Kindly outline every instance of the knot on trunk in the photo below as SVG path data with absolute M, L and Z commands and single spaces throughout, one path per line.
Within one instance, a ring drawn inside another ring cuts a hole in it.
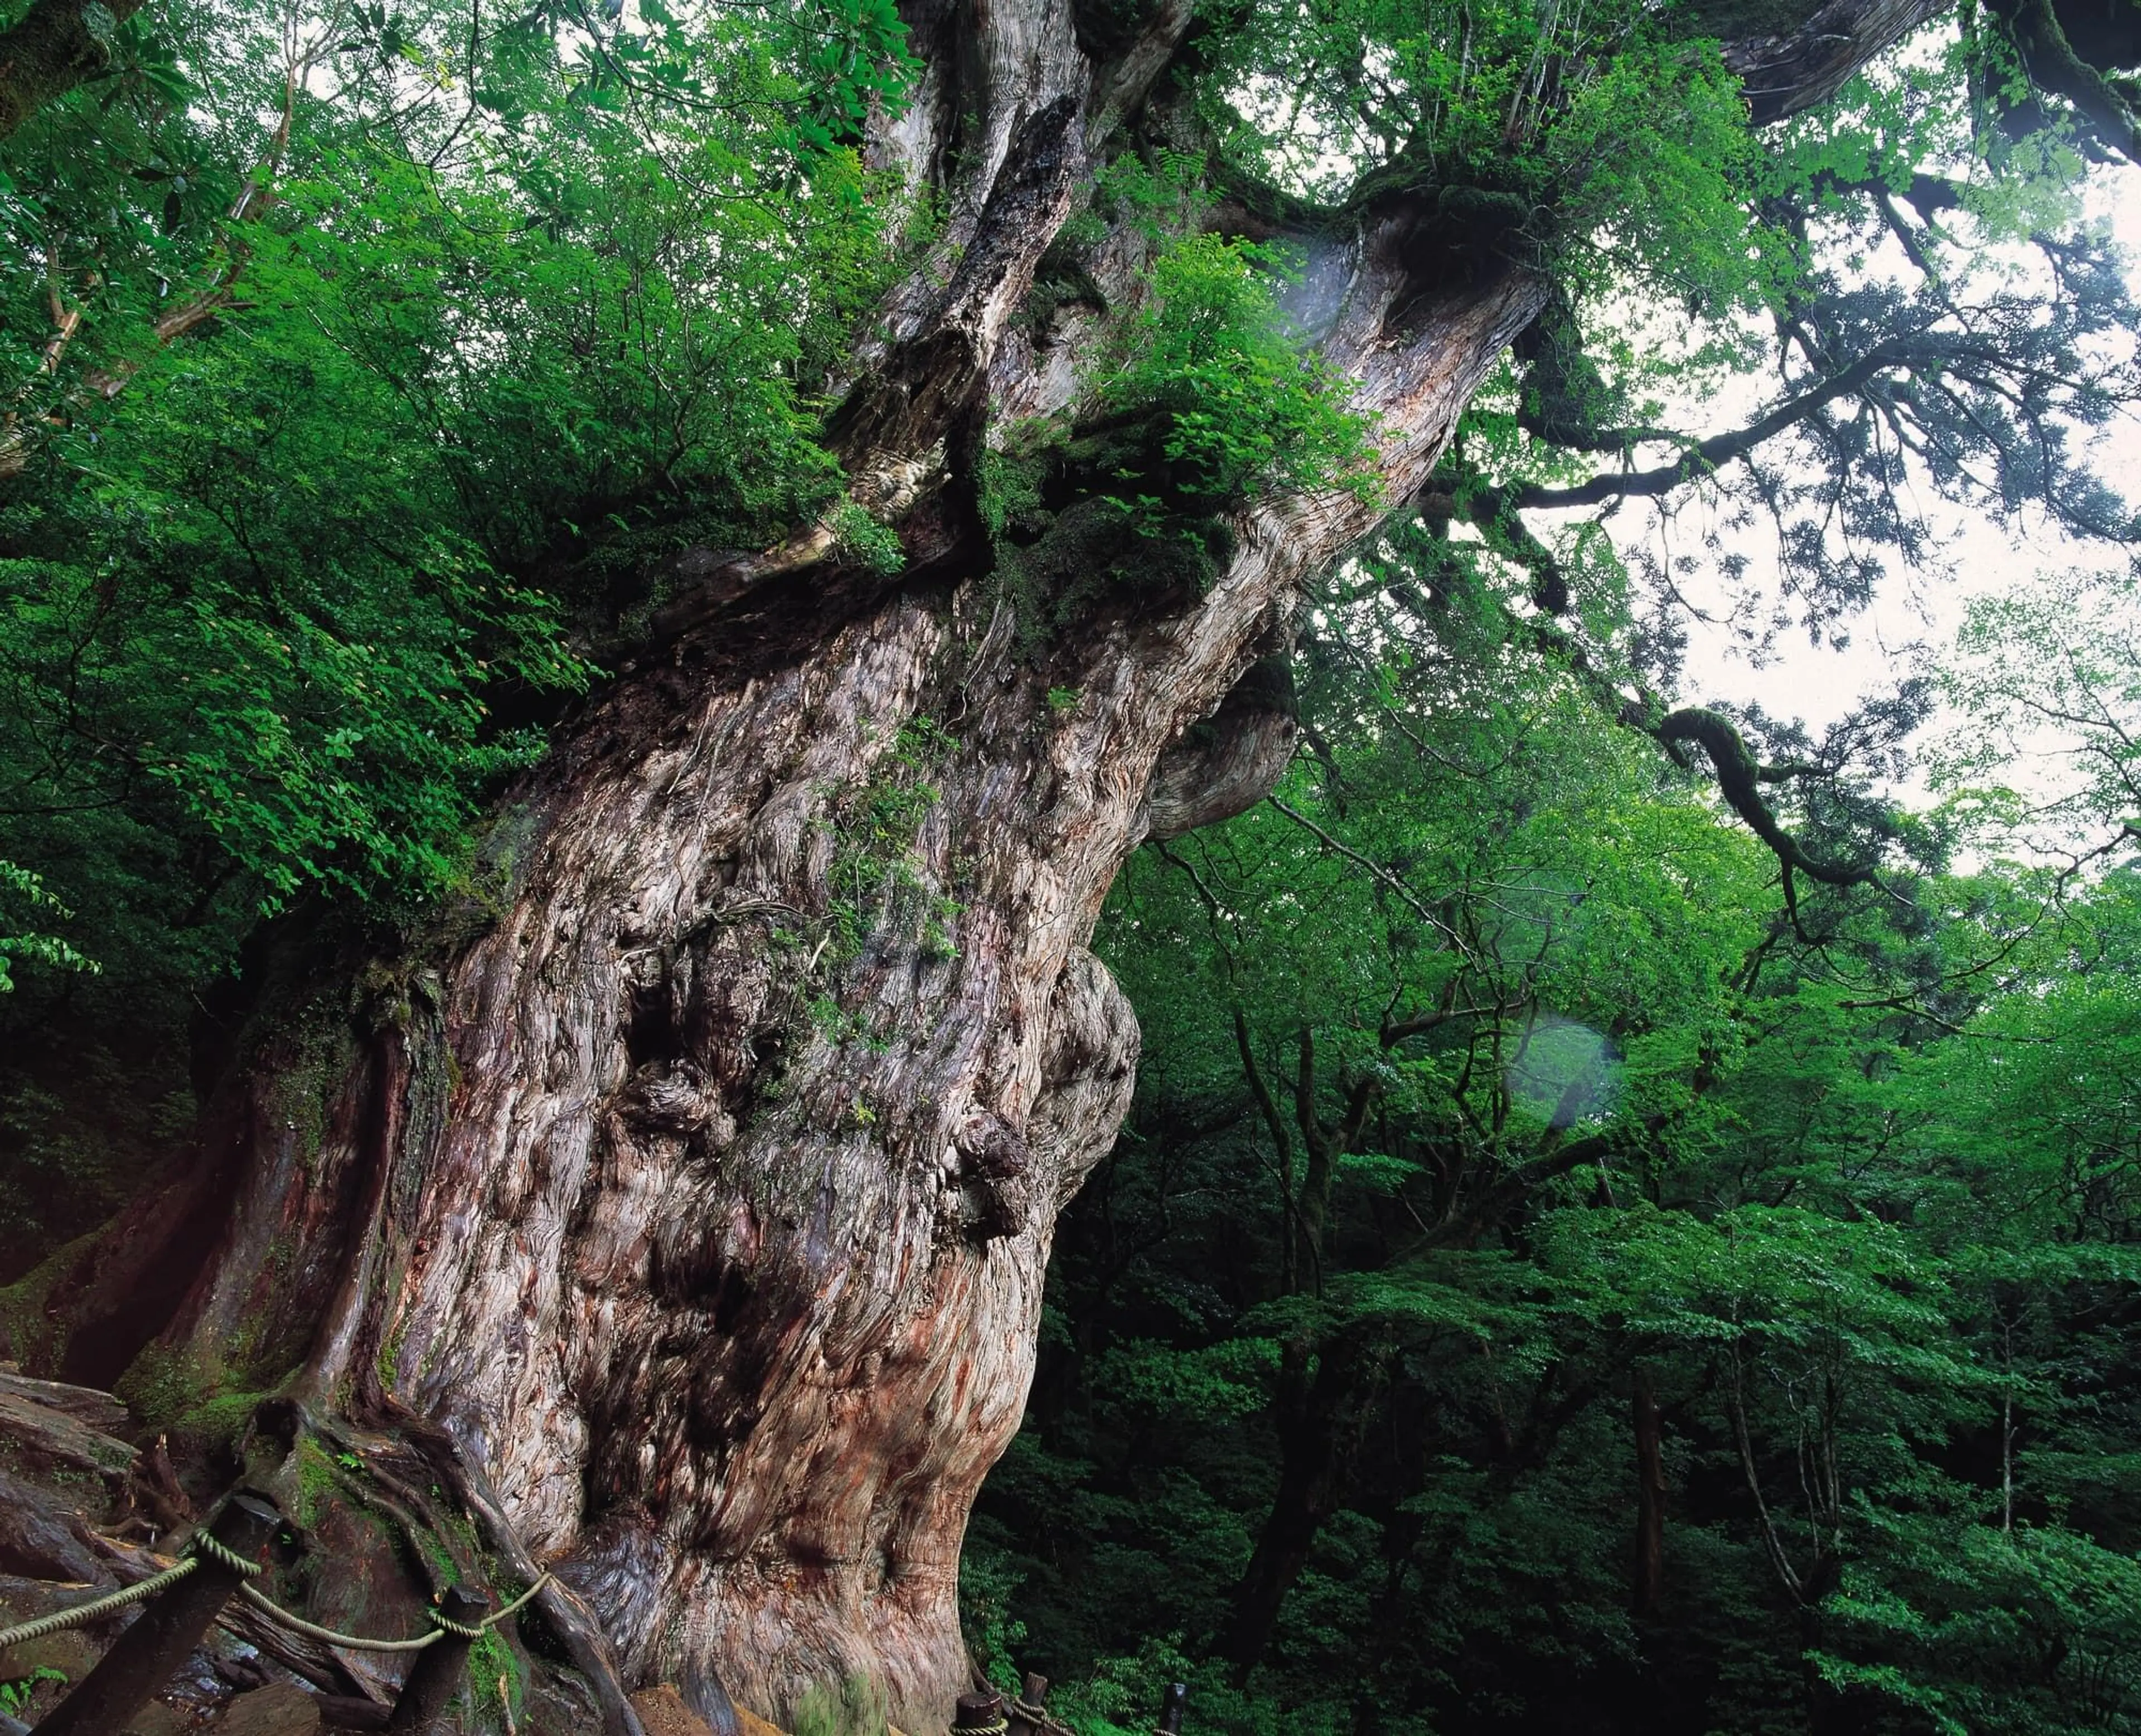
M 733 1141 L 736 1127 L 718 1087 L 691 1060 L 649 1062 L 637 1068 L 622 1095 L 618 1108 L 632 1123 L 649 1132 L 682 1134 L 705 1134 L 712 1146 L 723 1148 Z
M 1004 1119 L 991 1111 L 977 1110 L 967 1116 L 956 1134 L 951 1153 L 967 1235 L 979 1242 L 1016 1233 L 1030 1217 L 1036 1201 L 1031 1152 L 1026 1139 Z
M 1161 755 L 1150 789 L 1149 838 L 1164 841 L 1245 812 L 1270 792 L 1292 761 L 1297 731 L 1297 709 L 1289 657 L 1279 652 L 1252 664 L 1210 718 L 1186 729 Z

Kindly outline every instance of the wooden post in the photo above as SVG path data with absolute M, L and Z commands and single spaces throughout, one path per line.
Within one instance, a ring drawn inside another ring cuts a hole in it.
M 1043 1710 L 1049 1679 L 1037 1674 L 1028 1673 L 1024 1676 L 1021 1694 L 1007 1713 L 1008 1736 L 1036 1736 L 1044 1726 L 1035 1717 Z
M 964 1694 L 957 1697 L 952 1728 L 953 1736 L 1005 1736 L 1008 1728 L 1002 1695 L 992 1691 Z
M 1162 1708 L 1156 1736 L 1179 1736 L 1187 1693 L 1186 1684 L 1177 1682 L 1169 1684 L 1164 1693 Z
M 193 1571 L 155 1597 L 66 1699 L 37 1725 L 38 1736 L 111 1736 L 125 1726 L 184 1664 L 245 1575 L 205 1552 Z M 243 1560 L 256 1562 L 281 1523 L 281 1515 L 265 1499 L 244 1493 L 234 1495 L 208 1527 L 208 1535 Z
M 417 1655 L 386 1727 L 394 1732 L 426 1732 L 444 1715 L 465 1675 L 473 1637 L 445 1626 L 439 1640 Z M 455 1627 L 475 1628 L 490 1610 L 490 1598 L 454 1586 L 447 1590 L 441 1601 L 440 1614 Z

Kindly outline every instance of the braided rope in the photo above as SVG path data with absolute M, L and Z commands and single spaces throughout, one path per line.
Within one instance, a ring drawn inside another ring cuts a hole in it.
M 194 1571 L 204 1559 L 210 1560 L 248 1579 L 261 1572 L 259 1566 L 237 1553 L 204 1529 L 192 1537 L 187 1555 L 171 1567 L 115 1592 L 20 1625 L 0 1630 L 0 1651 L 71 1629 L 152 1596 Z
M 553 1577 L 547 1571 L 517 1598 L 474 1625 L 455 1622 L 434 1610 L 426 1611 L 435 1625 L 430 1633 L 408 1640 L 378 1640 L 344 1634 L 320 1626 L 283 1609 L 249 1585 L 240 1586 L 240 1593 L 250 1605 L 289 1630 L 325 1644 L 352 1650 L 385 1652 L 408 1652 L 423 1650 L 450 1635 L 474 1641 L 530 1601 Z
M 0 1651 L 84 1624 L 153 1596 L 193 1572 L 199 1564 L 197 1557 L 188 1556 L 170 1568 L 135 1584 L 82 1605 L 57 1612 L 20 1625 L 0 1630 Z
M 197 1556 L 205 1556 L 238 1574 L 244 1580 L 250 1580 L 262 1571 L 258 1564 L 239 1555 L 206 1531 L 200 1531 L 193 1538 L 190 1547 Z
M 490 1629 L 514 1614 L 530 1601 L 553 1578 L 553 1575 L 546 1571 L 540 1574 L 533 1584 L 518 1597 L 485 1619 L 481 1625 L 485 1629 Z
M 994 1722 L 984 1725 L 971 1726 L 955 1724 L 951 1727 L 952 1736 L 1004 1736 L 1008 1729 L 1008 1719 L 1000 1715 Z
M 253 1606 L 293 1631 L 327 1644 L 354 1650 L 390 1652 L 421 1650 L 450 1634 L 473 1641 L 528 1604 L 553 1577 L 547 1571 L 519 1596 L 475 1625 L 454 1622 L 432 1611 L 433 1630 L 411 1640 L 376 1640 L 339 1633 L 310 1622 L 278 1606 L 249 1581 L 262 1570 L 204 1530 L 192 1538 L 189 1553 L 169 1569 L 104 1596 L 0 1631 L 0 1652 L 78 1626 L 153 1596 L 194 1572 L 205 1558 L 242 1576 L 238 1591 Z
M 343 1634 L 317 1625 L 280 1607 L 248 1583 L 239 1587 L 240 1594 L 249 1604 L 289 1630 L 328 1645 L 353 1650 L 386 1652 L 419 1651 L 445 1636 L 439 1628 L 417 1638 L 405 1640 L 377 1640 Z
M 1049 1714 L 1042 1706 L 1021 1699 L 1013 1699 L 1011 1709 L 1039 1731 L 1051 1733 L 1051 1736 L 1073 1736 L 1073 1733 L 1060 1720 Z

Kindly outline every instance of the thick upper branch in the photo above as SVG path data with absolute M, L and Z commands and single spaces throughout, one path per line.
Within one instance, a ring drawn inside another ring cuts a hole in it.
M 1701 745 L 1713 762 L 1721 794 L 1735 811 L 1779 858 L 1787 870 L 1797 870 L 1823 883 L 1838 887 L 1865 883 L 1873 878 L 1871 868 L 1847 868 L 1814 859 L 1782 825 L 1761 794 L 1760 784 L 1795 774 L 1799 768 L 1776 768 L 1766 775 L 1735 726 L 1723 715 L 1706 708 L 1688 707 L 1668 715 L 1651 732 L 1684 765 L 1686 743 Z
M 1813 106 L 1834 95 L 1867 62 L 1950 7 L 1952 0 L 1830 0 L 1786 30 L 1725 40 L 1721 54 L 1727 67 L 1740 77 L 1754 123 L 1765 125 Z M 1704 21 L 1699 8 L 1693 21 L 1699 29 Z
M 12 134 L 39 106 L 105 71 L 110 64 L 109 36 L 112 27 L 140 9 L 141 0 L 106 0 L 99 7 L 94 0 L 37 0 L 27 13 L 0 37 L 0 139 Z M 98 14 L 91 28 L 92 5 Z

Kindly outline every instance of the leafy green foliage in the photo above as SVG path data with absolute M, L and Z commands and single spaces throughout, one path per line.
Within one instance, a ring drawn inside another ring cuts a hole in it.
M 1202 591 L 1216 574 L 1232 543 L 1223 514 L 1260 490 L 1341 488 L 1372 497 L 1373 425 L 1348 405 L 1344 381 L 1288 336 L 1274 287 L 1285 264 L 1271 249 L 1200 233 L 1160 243 L 1152 260 L 1149 296 L 1120 333 L 1117 355 L 1093 383 L 1091 411 L 1075 423 L 1044 417 L 1000 431 L 978 465 L 980 515 L 996 547 L 997 584 L 1017 609 L 1019 637 L 1030 655 L 1040 657 L 1064 629 L 1130 597 Z
M 1942 744 L 1935 767 L 1959 818 L 1976 821 L 1992 843 L 2019 843 L 2035 853 L 2072 853 L 2078 845 L 2101 855 L 2141 836 L 2141 668 L 2134 630 L 2141 615 L 2141 578 L 2078 568 L 1972 601 L 1943 685 L 1951 703 L 1968 722 Z M 2035 786 L 2025 798 L 2006 785 L 2019 764 L 2036 769 Z
M 1159 448 L 1173 487 L 1194 499 L 1233 504 L 1258 487 L 1369 486 L 1370 429 L 1345 403 L 1342 382 L 1287 340 L 1272 284 L 1272 257 L 1251 243 L 1202 234 L 1185 238 L 1159 252 L 1151 268 L 1150 302 L 1130 340 L 1129 360 L 1102 385 L 1104 403 L 1130 416 L 1157 413 L 1166 420 Z
M 0 933 L 0 993 L 15 987 L 12 973 L 15 961 L 27 961 L 62 970 L 94 970 L 97 967 L 62 938 L 32 929 L 20 932 L 23 922 L 63 921 L 72 914 L 45 889 L 38 876 L 11 863 L 0 860 L 0 896 L 23 913 L 9 917 L 7 925 L 19 932 Z
M 1590 678 L 1527 631 L 1508 567 L 1407 532 L 1371 550 L 1305 626 L 1301 674 L 1309 751 L 1269 805 L 1141 857 L 1116 893 L 1102 935 L 1146 1034 L 1138 1103 L 1120 1144 L 1062 1226 L 1029 1424 L 985 1493 L 973 1542 L 1002 1662 L 1049 1672 L 1060 1709 L 1088 1736 L 1138 1727 L 1169 1679 L 1193 1683 L 1193 1714 L 1207 1729 L 2069 1731 L 2135 1727 L 2131 1584 L 2141 1490 L 2128 1449 L 2135 1261 L 2135 877 L 2020 868 L 1926 883 L 1915 914 L 1887 900 L 1843 902 L 1804 932 L 1777 911 L 1774 873 L 1747 838 L 1598 716 Z M 1663 1498 L 1656 1578 L 1638 1569 L 1640 1415 L 1653 1404 Z
M 1349 0 L 1319 7 L 1258 7 L 1217 54 L 1203 87 L 1232 152 L 1260 175 L 1317 197 L 1339 199 L 1356 186 L 1416 185 L 1433 191 L 1452 230 L 1470 229 L 1477 244 L 1545 260 L 1578 293 L 1641 283 L 1716 308 L 1762 307 L 1792 267 L 1792 250 L 1744 214 L 1763 175 L 1738 89 L 1707 43 L 1663 30 L 1656 16 L 1625 5 L 1415 4 L 1410 0 Z
M 887 209 L 846 142 L 871 104 L 894 111 L 908 69 L 903 27 L 883 0 L 837 1 L 747 17 L 692 18 L 641 6 L 630 23 L 568 3 L 503 18 L 434 7 L 356 8 L 309 20 L 249 7 L 134 20 L 109 78 L 42 111 L 0 150 L 0 358 L 11 408 L 0 447 L 0 815 L 11 878 L 0 932 L 22 971 L 7 1015 L 0 1123 L 10 1206 L 57 1237 L 108 1208 L 214 1069 L 242 942 L 263 915 L 332 909 L 342 921 L 407 927 L 470 893 L 478 811 L 544 750 L 546 725 L 664 601 L 658 574 L 681 547 L 760 545 L 820 514 L 841 480 L 815 435 L 824 377 L 897 263 Z M 898 540 L 864 517 L 857 532 L 880 563 Z

